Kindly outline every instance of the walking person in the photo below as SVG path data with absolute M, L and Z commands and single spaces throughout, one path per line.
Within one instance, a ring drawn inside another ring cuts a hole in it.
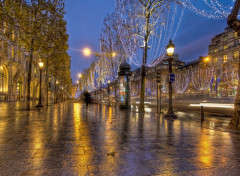
M 92 100 L 91 95 L 87 90 L 84 94 L 84 100 L 86 104 L 86 109 L 87 109 L 89 104 L 90 104 Z

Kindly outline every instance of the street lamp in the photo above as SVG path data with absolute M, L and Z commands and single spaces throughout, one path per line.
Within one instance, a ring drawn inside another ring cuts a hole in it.
M 174 113 L 173 111 L 172 104 L 172 84 L 173 80 L 171 80 L 172 72 L 172 65 L 173 57 L 172 57 L 174 53 L 175 45 L 173 44 L 171 39 L 170 38 L 169 44 L 167 46 L 167 55 L 169 56 L 168 60 L 169 64 L 169 108 L 167 114 L 166 113 L 165 118 L 174 119 L 178 118 L 177 117 Z
M 87 48 L 85 48 L 82 50 L 80 51 L 84 54 L 83 55 L 88 57 L 92 55 L 96 56 L 97 57 L 106 56 L 110 58 L 113 58 L 117 56 L 117 53 L 113 51 L 111 52 L 101 52 L 103 53 L 94 52 L 89 48 L 85 47 Z
M 82 51 L 85 56 L 90 56 L 92 52 L 91 49 L 87 48 L 84 48 L 83 51 Z
M 108 89 L 107 87 L 108 95 L 108 103 L 110 106 L 110 80 L 108 80 Z
M 78 76 L 80 78 L 83 76 L 81 75 L 83 74 L 79 73 Z
M 59 84 L 58 80 L 56 80 L 55 89 L 55 103 L 57 103 L 58 99 L 57 97 L 58 95 L 57 85 Z
M 39 101 L 37 105 L 36 104 L 36 108 L 43 108 L 42 101 L 42 92 L 41 94 L 42 90 L 42 70 L 44 66 L 44 64 L 40 59 L 39 63 L 40 75 L 40 84 L 39 97 Z

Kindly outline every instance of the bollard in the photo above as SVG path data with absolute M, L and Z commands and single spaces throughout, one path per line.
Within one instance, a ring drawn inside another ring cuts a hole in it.
M 205 107 L 201 106 L 201 122 L 204 122 L 204 108 Z

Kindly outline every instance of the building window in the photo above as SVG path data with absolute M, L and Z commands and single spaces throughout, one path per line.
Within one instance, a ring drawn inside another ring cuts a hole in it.
M 238 33 L 236 32 L 234 32 L 234 38 L 238 38 Z
M 223 60 L 224 64 L 226 61 L 227 63 L 228 57 L 227 55 L 223 55 Z
M 6 56 L 7 58 L 8 56 L 8 46 L 7 42 L 4 42 L 4 53 Z
M 223 40 L 225 43 L 228 39 L 228 37 L 226 36 L 224 36 Z
M 224 49 L 225 51 L 228 47 L 226 44 L 224 47 Z
M 214 58 L 213 62 L 214 60 L 214 63 L 217 63 L 218 59 L 219 58 Z
M 216 49 L 215 48 L 214 53 L 217 53 L 218 51 L 218 49 Z
M 48 81 L 48 85 L 50 89 L 51 87 L 51 77 L 49 77 Z
M 15 35 L 13 30 L 12 33 L 12 41 L 15 41 Z
M 240 58 L 239 57 L 239 51 L 235 51 L 234 54 L 234 59 Z
M 14 51 L 14 47 L 12 47 L 11 50 L 11 55 L 12 59 L 14 59 L 14 55 L 15 55 Z
M 20 79 L 17 84 L 17 99 L 20 100 L 21 100 L 22 96 L 22 82 Z
M 2 66 L 0 66 L 0 93 L 7 93 L 8 91 L 8 83 L 7 74 L 7 70 Z

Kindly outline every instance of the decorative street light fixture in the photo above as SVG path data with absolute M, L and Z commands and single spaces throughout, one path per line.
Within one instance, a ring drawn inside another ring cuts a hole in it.
M 110 106 L 110 80 L 108 80 L 108 85 L 107 89 L 108 95 L 108 103 Z
M 82 75 L 80 72 L 78 75 L 79 79 L 83 76 Z
M 56 79 L 55 90 L 55 103 L 59 102 L 58 101 L 58 96 L 57 98 L 58 94 L 58 91 L 57 86 L 59 83 Z
M 40 75 L 40 84 L 39 97 L 39 101 L 37 105 L 36 104 L 36 108 L 43 108 L 44 106 L 42 104 L 42 92 L 41 94 L 42 90 L 42 70 L 44 66 L 44 64 L 40 59 L 39 63 Z
M 172 67 L 173 57 L 172 57 L 174 53 L 175 45 L 173 44 L 171 39 L 170 38 L 169 44 L 167 46 L 167 55 L 169 56 L 168 60 L 169 64 L 169 108 L 167 114 L 166 113 L 165 118 L 174 119 L 178 118 L 177 117 L 174 113 L 173 111 L 172 104 L 172 82 L 173 82 L 175 78 L 173 74 L 172 73 Z

